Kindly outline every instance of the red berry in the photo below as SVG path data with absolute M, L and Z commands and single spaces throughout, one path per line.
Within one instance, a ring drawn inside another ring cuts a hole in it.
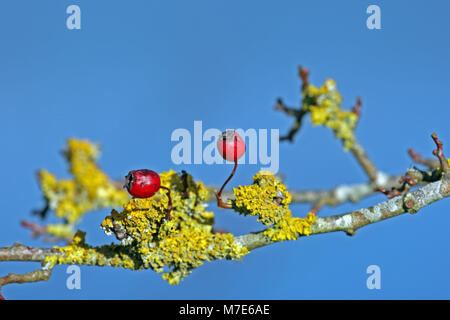
M 159 175 L 155 172 L 151 170 L 145 169 L 138 170 L 134 170 L 130 171 L 126 177 L 126 184 L 123 186 L 126 187 L 129 193 L 133 196 L 137 198 L 147 198 L 152 196 L 161 188 L 161 183 Z
M 233 130 L 227 130 L 221 134 L 218 140 L 217 144 L 218 150 L 221 155 L 225 160 L 232 161 L 236 162 L 238 159 L 242 157 L 246 150 L 245 143 L 238 133 Z

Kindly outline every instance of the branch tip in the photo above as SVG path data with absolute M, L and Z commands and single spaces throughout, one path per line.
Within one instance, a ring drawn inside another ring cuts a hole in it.
M 359 117 L 361 113 L 362 101 L 361 97 L 359 96 L 358 95 L 357 100 L 356 104 L 352 107 L 352 112 L 356 114 Z
M 308 68 L 304 68 L 301 66 L 298 67 L 299 73 L 299 77 L 301 78 L 302 82 L 302 90 L 305 90 L 306 88 L 309 84 L 309 72 L 310 72 Z
M 440 168 L 441 168 L 443 173 L 445 174 L 447 173 L 449 168 L 448 163 L 445 156 L 443 152 L 443 142 L 439 140 L 436 133 L 432 133 L 432 135 L 431 136 L 435 143 L 437 148 L 433 150 L 433 154 L 438 158 L 440 164 Z
M 415 151 L 413 148 L 409 148 L 408 150 L 408 154 L 412 160 L 414 162 L 425 166 L 431 169 L 436 169 L 438 166 L 439 168 L 439 161 L 433 158 L 424 158 L 420 153 L 416 152 Z

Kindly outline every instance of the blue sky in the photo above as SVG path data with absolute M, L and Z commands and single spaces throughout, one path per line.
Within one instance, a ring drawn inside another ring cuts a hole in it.
M 362 118 L 356 131 L 358 138 L 380 169 L 390 173 L 402 173 L 412 164 L 405 151 L 411 146 L 428 156 L 434 147 L 429 134 L 436 131 L 446 146 L 450 145 L 448 122 L 450 47 L 447 34 L 450 30 L 450 4 L 443 1 L 244 1 L 50 1 L 7 0 L 0 3 L 0 161 L 1 175 L 0 247 L 20 241 L 29 245 L 44 245 L 19 226 L 20 219 L 32 219 L 30 211 L 44 204 L 33 172 L 44 167 L 60 177 L 67 177 L 66 165 L 59 153 L 68 137 L 80 137 L 103 143 L 100 165 L 112 177 L 123 177 L 129 170 L 144 167 L 157 171 L 185 169 L 208 184 L 220 184 L 232 168 L 224 165 L 172 165 L 170 153 L 174 143 L 170 141 L 171 132 L 179 127 L 193 130 L 194 120 L 202 120 L 204 128 L 248 128 L 279 129 L 283 135 L 293 120 L 272 110 L 276 97 L 282 97 L 290 106 L 299 104 L 298 64 L 310 67 L 312 82 L 319 85 L 328 77 L 335 79 L 344 98 L 344 105 L 350 108 L 359 94 L 363 100 Z M 108 268 L 82 267 L 82 290 L 66 290 L 66 266 L 57 266 L 49 282 L 7 286 L 2 290 L 9 299 L 355 299 L 449 298 L 450 266 L 449 202 L 444 200 L 427 207 L 414 216 L 406 215 L 366 227 L 351 238 L 342 233 L 313 236 L 256 250 L 239 262 L 217 261 L 203 265 L 178 286 L 171 286 L 150 270 L 134 272 Z M 367 179 L 350 154 L 342 151 L 341 144 L 325 128 L 314 128 L 307 122 L 293 144 L 280 144 L 280 171 L 286 175 L 286 183 L 291 189 L 329 188 L 341 183 L 361 182 Z M 261 229 L 255 220 L 210 206 L 216 213 L 217 226 L 238 234 Z M 100 211 L 88 214 L 79 227 L 88 232 L 87 241 L 93 245 L 112 242 L 98 226 L 108 212 Z M 381 194 L 357 203 L 321 210 L 320 215 L 338 214 L 385 200 Z M 82 30 L 67 30 L 66 25 L 66 7 L 79 4 L 82 14 Z M 381 30 L 368 30 L 366 8 L 373 3 L 381 7 Z M 366 268 L 373 263 L 381 267 L 381 290 L 368 290 Z M 260 165 L 242 165 L 230 186 L 249 183 Z M 27 272 L 39 266 L 31 263 L 0 263 L 0 274 Z M 305 216 L 309 206 L 293 205 L 293 215 Z

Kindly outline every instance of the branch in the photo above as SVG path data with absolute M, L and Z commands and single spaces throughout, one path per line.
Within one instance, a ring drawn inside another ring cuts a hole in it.
M 378 171 L 374 163 L 370 159 L 361 144 L 357 141 L 355 137 L 350 150 L 371 181 L 378 186 L 382 185 L 385 179 L 382 173 Z M 295 121 L 287 135 L 280 137 L 280 141 L 284 141 L 287 140 L 291 142 L 293 141 L 294 137 L 300 129 L 303 117 L 310 111 L 302 105 L 299 109 L 295 109 L 286 107 L 281 99 L 278 99 L 275 108 L 277 110 L 281 110 L 289 116 L 294 117 Z M 305 68 L 299 67 L 299 76 L 302 81 L 301 89 L 303 93 L 307 88 L 309 84 L 309 70 Z M 359 117 L 361 113 L 362 101 L 361 97 L 358 97 L 355 105 L 353 106 L 352 111 L 354 113 Z M 320 206 L 320 203 L 315 205 Z
M 17 242 L 10 246 L 0 248 L 0 261 L 27 261 L 42 262 L 46 256 L 57 256 L 62 255 L 58 249 L 50 248 L 40 248 L 25 246 L 18 242 Z
M 343 231 L 350 235 L 354 235 L 356 231 L 360 228 L 373 223 L 392 218 L 407 212 L 415 213 L 422 208 L 434 202 L 450 196 L 450 178 L 447 174 L 444 179 L 426 185 L 414 191 L 408 193 L 403 196 L 398 196 L 387 201 L 378 204 L 369 208 L 364 208 L 354 211 L 348 213 L 319 218 L 313 224 L 311 230 L 313 234 L 320 234 L 338 231 Z M 237 237 L 235 241 L 251 250 L 273 243 L 275 243 L 261 232 L 247 234 Z
M 30 261 L 43 262 L 46 256 L 57 255 L 61 254 L 58 250 L 51 248 L 38 248 L 25 246 L 17 242 L 12 246 L 0 248 L 0 261 Z M 3 285 L 14 283 L 25 283 L 43 281 L 47 281 L 51 275 L 51 269 L 42 268 L 42 269 L 22 274 L 16 274 L 10 273 L 6 276 L 0 278 L 0 300 L 4 300 L 4 298 L 1 294 L 1 289 Z
M 63 241 L 66 243 L 70 243 L 72 240 L 73 235 L 67 236 L 58 236 L 51 233 L 47 228 L 47 227 L 39 225 L 33 222 L 22 220 L 21 223 L 22 226 L 32 231 L 32 235 L 31 236 L 32 238 L 36 238 L 40 236 L 44 236 L 43 237 L 44 242 L 53 243 L 60 242 L 58 241 Z
M 280 137 L 280 141 L 287 141 L 292 142 L 296 134 L 297 134 L 301 127 L 303 117 L 309 112 L 301 106 L 299 109 L 289 108 L 284 104 L 281 98 L 279 98 L 275 106 L 275 110 L 279 110 L 282 111 L 288 115 L 294 117 L 295 121 L 288 133 L 285 135 Z M 309 84 L 309 69 L 300 67 L 298 69 L 298 74 L 302 82 L 301 90 L 304 91 Z
M 435 169 L 435 168 L 439 167 L 439 162 L 437 159 L 429 158 L 424 158 L 421 154 L 414 151 L 414 149 L 410 148 L 409 150 L 408 148 L 408 153 L 411 158 L 415 163 L 423 165 L 431 169 Z
M 303 117 L 307 114 L 307 112 L 304 108 L 296 109 L 287 107 L 283 102 L 281 98 L 279 98 L 276 105 L 275 106 L 275 110 L 280 110 L 287 114 L 287 115 L 291 116 L 295 118 L 295 121 L 288 133 L 286 135 L 279 137 L 280 141 L 288 141 L 293 142 L 294 137 L 300 129 L 301 127 Z
M 448 172 L 449 166 L 446 158 L 443 152 L 443 142 L 439 141 L 435 132 L 432 135 L 432 139 L 433 139 L 437 147 L 437 149 L 433 150 L 433 154 L 437 157 L 440 163 L 440 167 L 443 173 L 445 174 Z
M 10 273 L 6 276 L 0 278 L 0 300 L 5 300 L 5 299 L 1 294 L 1 289 L 3 285 L 14 283 L 28 283 L 41 281 L 45 281 L 49 280 L 52 271 L 51 269 L 47 270 L 41 269 L 43 270 L 37 270 L 23 274 L 16 274 Z
M 314 222 L 311 228 L 312 234 L 320 234 L 338 231 L 343 231 L 350 235 L 354 235 L 356 230 L 370 224 L 398 216 L 406 212 L 415 213 L 424 207 L 434 202 L 450 196 L 450 174 L 445 174 L 443 179 L 425 185 L 418 189 L 368 208 L 364 208 L 354 211 L 342 214 L 319 218 Z M 19 243 L 9 247 L 0 248 L 0 261 L 38 261 L 43 262 L 46 256 L 62 256 L 65 254 L 56 249 L 48 248 L 37 248 L 24 246 Z M 47 281 L 51 274 L 51 270 L 44 269 L 38 270 L 28 273 L 22 275 L 10 274 L 0 279 L 0 286 L 11 283 L 19 283 L 41 281 Z M 252 250 L 273 243 L 262 231 L 236 237 L 235 242 Z M 89 265 L 100 265 L 100 259 L 89 262 Z M 102 265 L 110 265 L 103 260 Z
M 370 182 L 363 182 L 365 183 L 346 184 L 342 184 L 330 189 L 316 190 L 291 190 L 289 191 L 292 197 L 291 203 L 302 203 L 321 204 L 321 206 L 327 205 L 332 207 L 347 202 L 351 202 L 356 203 L 362 199 L 372 195 L 377 192 L 375 183 Z M 378 173 L 379 185 L 387 189 L 396 187 L 398 185 L 402 175 L 396 175 L 390 176 L 382 173 Z M 210 201 L 213 201 L 215 186 L 209 186 L 210 194 Z M 222 195 L 229 199 L 233 197 L 233 192 L 229 191 L 224 191 Z
M 375 164 L 371 161 L 362 145 L 357 141 L 355 136 L 355 140 L 350 150 L 354 156 L 369 178 L 371 182 L 375 183 L 377 185 L 383 185 L 385 178 L 381 172 L 376 168 Z

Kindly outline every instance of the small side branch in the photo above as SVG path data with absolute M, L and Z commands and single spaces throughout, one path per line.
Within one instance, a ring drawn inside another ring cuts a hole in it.
M 368 156 L 365 150 L 359 142 L 355 140 L 350 150 L 353 155 L 369 178 L 371 182 L 375 183 L 377 185 L 382 185 L 383 183 L 382 178 L 378 170 L 375 165 Z
M 409 150 L 408 148 L 408 153 L 411 158 L 415 163 L 420 164 L 427 167 L 431 169 L 435 169 L 439 167 L 439 162 L 437 159 L 429 158 L 425 158 L 419 153 L 415 152 L 415 150 L 411 148 Z
M 33 222 L 22 220 L 21 223 L 22 226 L 32 231 L 31 237 L 36 238 L 42 236 L 45 243 L 46 242 L 51 243 L 55 243 L 59 241 L 63 241 L 66 243 L 70 243 L 72 240 L 72 236 L 65 237 L 57 236 L 53 234 L 48 231 L 47 227 L 39 225 Z
M 280 137 L 280 141 L 286 141 L 293 142 L 295 136 L 299 131 L 301 127 L 303 118 L 308 111 L 301 106 L 297 109 L 287 107 L 281 98 L 279 98 L 275 106 L 275 110 L 279 110 L 290 116 L 294 118 L 294 123 L 291 127 L 289 131 L 286 135 Z M 300 66 L 298 69 L 298 74 L 301 80 L 302 80 L 301 91 L 303 91 L 308 87 L 309 83 L 309 69 Z
M 25 246 L 18 242 L 13 245 L 1 248 L 0 249 L 0 261 L 30 261 L 41 262 L 48 256 L 55 256 L 61 255 L 60 250 L 53 248 L 40 248 Z
M 437 149 L 433 150 L 433 154 L 437 157 L 440 163 L 440 167 L 442 171 L 443 174 L 446 174 L 448 172 L 449 166 L 446 158 L 443 152 L 443 142 L 440 141 L 435 133 L 432 134 L 432 139 L 433 139 L 437 147 Z
M 26 261 L 43 262 L 46 256 L 56 255 L 57 256 L 62 254 L 57 249 L 49 248 L 38 248 L 25 246 L 19 243 L 15 243 L 14 245 L 0 248 L 0 261 Z M 0 299 L 4 299 L 1 293 L 2 286 L 13 283 L 23 283 L 43 281 L 47 281 L 51 275 L 51 269 L 41 269 L 23 274 L 17 274 L 11 273 L 6 276 L 0 278 Z
M 37 270 L 23 274 L 17 274 L 11 273 L 6 276 L 2 277 L 0 277 L 0 300 L 4 300 L 6 299 L 2 296 L 1 291 L 2 286 L 9 284 L 16 283 L 27 283 L 43 281 L 48 281 L 51 275 L 52 269 L 46 270 L 40 269 L 42 270 Z
M 280 141 L 288 141 L 293 142 L 293 140 L 298 131 L 300 130 L 302 123 L 303 117 L 306 115 L 307 111 L 301 108 L 299 109 L 290 108 L 285 105 L 282 100 L 283 99 L 278 98 L 276 106 L 275 104 L 275 110 L 279 110 L 294 118 L 294 123 L 291 127 L 289 131 L 286 135 L 280 137 Z

